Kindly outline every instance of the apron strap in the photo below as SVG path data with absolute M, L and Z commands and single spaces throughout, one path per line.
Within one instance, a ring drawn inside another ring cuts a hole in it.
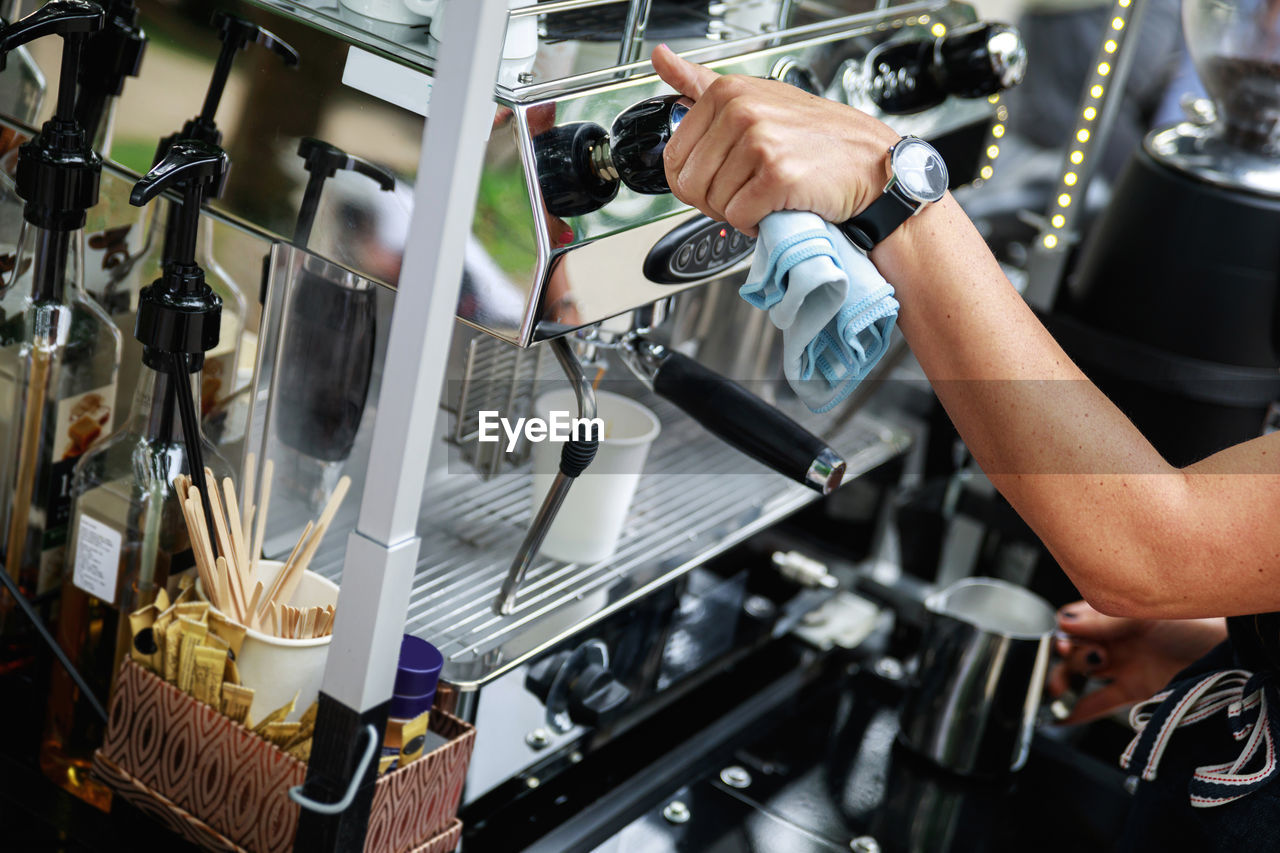
M 1156 778 L 1158 767 L 1174 731 L 1207 719 L 1226 708 L 1232 737 L 1244 743 L 1239 756 L 1232 762 L 1197 767 L 1189 786 L 1189 796 L 1192 807 L 1213 807 L 1242 798 L 1271 780 L 1280 770 L 1276 746 L 1280 739 L 1280 705 L 1270 673 L 1256 675 L 1244 670 L 1230 669 L 1184 679 L 1134 707 L 1130 714 L 1130 723 L 1137 733 L 1122 755 L 1120 762 L 1125 769 L 1140 768 L 1141 777 L 1148 782 Z M 1245 768 L 1255 765 L 1261 750 L 1261 765 L 1247 772 Z

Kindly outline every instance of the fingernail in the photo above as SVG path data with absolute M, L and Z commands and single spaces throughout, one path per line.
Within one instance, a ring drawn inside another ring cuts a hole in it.
M 559 240 L 560 244 L 567 244 L 573 241 L 574 237 L 574 231 L 567 229 L 561 233 Z
M 1063 609 L 1059 611 L 1059 615 L 1064 619 L 1069 620 L 1074 620 L 1079 618 L 1079 614 L 1072 610 L 1068 609 Z
M 1093 650 L 1088 652 L 1085 659 L 1087 664 L 1091 667 L 1097 668 L 1103 664 L 1104 660 L 1102 655 L 1097 650 Z

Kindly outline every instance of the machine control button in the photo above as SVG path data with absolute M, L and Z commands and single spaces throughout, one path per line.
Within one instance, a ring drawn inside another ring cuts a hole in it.
M 715 235 L 712 242 L 711 251 L 713 258 L 719 259 L 723 256 L 728 242 L 726 229 L 721 229 L 721 231 Z
M 676 255 L 675 264 L 675 269 L 682 271 L 688 268 L 690 262 L 693 256 L 693 247 L 689 244 L 684 244 Z
M 657 242 L 645 260 L 642 271 L 649 280 L 661 284 L 684 284 L 712 277 L 733 267 L 746 258 L 754 248 L 755 241 L 738 232 L 726 223 L 716 222 L 704 216 L 696 216 L 675 228 Z

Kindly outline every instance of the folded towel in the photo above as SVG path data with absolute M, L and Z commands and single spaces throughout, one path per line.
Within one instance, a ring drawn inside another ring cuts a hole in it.
M 749 304 L 768 311 L 772 323 L 783 332 L 784 373 L 791 388 L 814 413 L 827 412 L 846 398 L 885 353 L 900 308 L 889 285 L 862 251 L 855 247 L 836 227 L 808 212 L 780 211 L 769 214 L 761 222 L 751 270 L 739 293 Z

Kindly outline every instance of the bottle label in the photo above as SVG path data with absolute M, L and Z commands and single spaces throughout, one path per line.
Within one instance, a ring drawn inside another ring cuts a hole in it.
M 203 368 L 201 372 L 201 418 L 207 417 L 213 409 L 227 397 L 234 388 L 236 376 L 236 353 L 234 347 L 229 351 L 218 352 L 224 348 L 220 347 L 206 354 Z
M 73 582 L 76 587 L 107 604 L 114 605 L 115 601 L 123 538 L 122 534 L 108 525 L 86 515 L 81 515 L 77 527 L 74 560 Z
M 54 586 L 61 575 L 63 564 L 62 550 L 66 543 L 71 507 L 71 486 L 75 465 L 81 455 L 97 441 L 111 432 L 114 419 L 115 385 L 107 385 L 60 401 L 58 405 L 49 471 L 48 502 L 37 589 L 42 592 Z
M 90 227 L 97 225 L 101 229 L 86 233 L 84 279 L 86 289 L 112 317 L 128 313 L 137 313 L 138 290 L 124 273 L 132 272 L 132 262 L 138 258 L 145 249 L 145 229 L 133 223 L 108 227 L 103 223 L 90 223 Z

